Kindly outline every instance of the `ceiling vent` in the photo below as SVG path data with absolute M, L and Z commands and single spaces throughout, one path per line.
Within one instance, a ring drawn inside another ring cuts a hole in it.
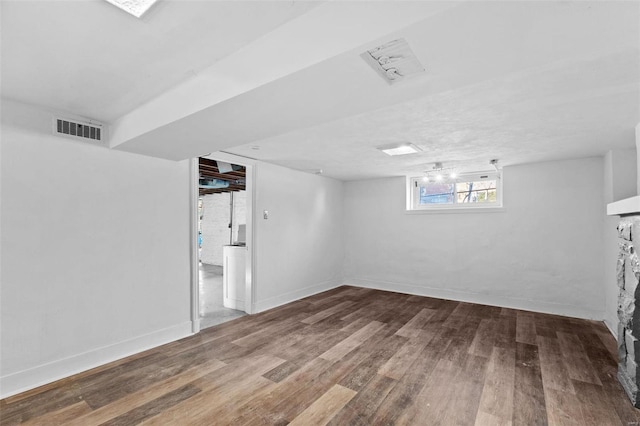
M 157 0 L 105 0 L 108 2 L 130 14 L 140 19 Z
M 397 82 L 426 71 L 425 69 L 407 43 L 405 39 L 397 39 L 375 48 L 368 50 L 361 55 L 389 84 L 393 84 Z
M 53 122 L 53 132 L 54 134 L 100 145 L 106 146 L 104 127 L 101 123 L 91 122 L 85 122 L 59 117 L 54 117 Z

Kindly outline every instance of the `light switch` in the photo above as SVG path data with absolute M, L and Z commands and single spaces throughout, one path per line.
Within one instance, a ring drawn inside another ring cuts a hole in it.
M 263 213 L 263 217 L 266 221 L 267 218 L 268 220 L 269 214 L 268 210 L 264 210 Z

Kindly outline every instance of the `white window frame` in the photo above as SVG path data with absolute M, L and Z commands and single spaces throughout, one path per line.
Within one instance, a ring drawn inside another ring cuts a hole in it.
M 419 187 L 424 176 L 419 176 L 407 177 L 407 213 L 420 212 L 452 212 L 503 211 L 503 177 L 501 171 L 489 171 L 483 172 L 466 173 L 459 175 L 456 179 L 447 180 L 447 182 L 454 182 L 458 183 L 463 182 L 490 180 L 496 179 L 496 202 L 492 203 L 456 203 L 457 198 L 454 196 L 454 203 L 450 204 L 434 204 L 422 205 L 418 204 L 419 196 Z

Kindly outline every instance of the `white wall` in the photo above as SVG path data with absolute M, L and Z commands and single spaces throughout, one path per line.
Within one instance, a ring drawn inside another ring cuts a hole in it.
M 189 165 L 110 150 L 51 135 L 51 113 L 21 104 L 2 101 L 1 220 L 2 231 L 0 392 L 4 396 L 188 335 L 190 331 L 190 269 L 189 252 L 190 236 Z
M 637 176 L 636 187 L 636 193 L 633 195 L 640 195 L 640 123 L 638 123 L 635 128 L 635 133 L 636 155 L 636 161 L 637 165 L 636 172 Z
M 254 303 L 257 312 L 338 286 L 342 284 L 343 248 L 343 182 L 274 165 L 258 162 L 256 166 L 256 206 L 254 227 L 257 256 L 254 273 L 257 277 Z M 269 219 L 263 219 L 263 210 L 269 211 Z
M 604 321 L 610 329 L 617 335 L 617 302 L 619 290 L 616 279 L 616 267 L 619 248 L 619 242 L 616 227 L 619 221 L 619 216 L 606 216 L 606 204 L 632 197 L 636 195 L 637 163 L 636 149 L 609 151 L 604 158 L 604 200 L 605 206 L 603 210 L 604 220 L 603 230 L 604 236 L 604 280 L 606 303 Z
M 603 206 L 603 158 L 590 158 L 509 167 L 504 169 L 504 211 L 491 213 L 425 214 L 405 214 L 405 178 L 394 178 L 349 182 L 345 184 L 345 282 L 368 287 L 574 316 L 602 319 L 604 310 L 602 222 Z

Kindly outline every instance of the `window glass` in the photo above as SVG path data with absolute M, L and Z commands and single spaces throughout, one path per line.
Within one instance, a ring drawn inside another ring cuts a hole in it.
M 488 181 L 483 181 L 461 182 L 456 184 L 457 203 L 492 203 L 497 201 L 496 180 L 486 180 Z
M 423 210 L 443 208 L 479 208 L 484 206 L 489 207 L 501 207 L 502 203 L 501 194 L 501 175 L 496 172 L 481 172 L 477 173 L 468 173 L 449 180 L 444 176 L 438 181 L 430 180 L 423 177 L 415 177 L 408 180 L 411 187 L 409 192 L 411 197 L 409 209 L 416 210 Z
M 454 189 L 455 185 L 452 183 L 432 183 L 426 183 L 419 186 L 419 204 L 452 204 L 454 201 Z

